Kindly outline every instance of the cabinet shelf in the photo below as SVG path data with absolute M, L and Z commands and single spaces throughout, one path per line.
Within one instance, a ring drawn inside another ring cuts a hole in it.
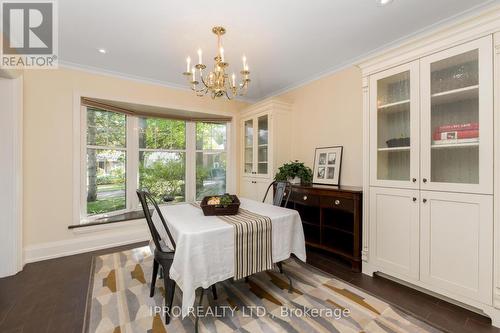
M 441 144 L 435 144 L 431 145 L 431 148 L 435 149 L 446 148 L 462 148 L 473 147 L 477 147 L 479 146 L 479 142 L 469 142 L 467 143 L 459 143 Z
M 444 92 L 436 93 L 431 95 L 432 99 L 432 104 L 435 105 L 446 104 L 476 98 L 478 97 L 479 85 L 476 85 L 463 88 L 445 91 Z
M 390 112 L 405 111 L 410 110 L 406 107 L 411 103 L 409 99 L 405 100 L 386 104 L 378 106 L 378 110 L 384 112 Z
M 328 225 L 323 225 L 323 227 L 328 229 L 343 233 L 350 235 L 354 235 L 355 234 L 351 231 L 347 230 L 341 228 Z
M 396 147 L 378 148 L 379 153 L 380 152 L 390 152 L 405 151 L 409 151 L 410 149 L 410 147 L 409 146 L 405 146 L 403 147 Z

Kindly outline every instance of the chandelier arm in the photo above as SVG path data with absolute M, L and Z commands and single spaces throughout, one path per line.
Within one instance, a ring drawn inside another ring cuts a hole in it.
M 210 86 L 208 86 L 203 77 L 202 75 L 201 77 L 201 81 L 208 90 L 208 87 Z

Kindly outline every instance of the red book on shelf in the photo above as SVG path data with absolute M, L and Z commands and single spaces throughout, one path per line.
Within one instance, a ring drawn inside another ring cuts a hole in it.
M 479 130 L 463 130 L 459 131 L 436 132 L 435 132 L 432 140 L 446 140 L 459 139 L 478 138 L 479 136 Z
M 458 131 L 475 130 L 479 130 L 479 123 L 465 123 L 461 124 L 454 124 L 439 126 L 436 130 L 435 132 L 445 132 Z

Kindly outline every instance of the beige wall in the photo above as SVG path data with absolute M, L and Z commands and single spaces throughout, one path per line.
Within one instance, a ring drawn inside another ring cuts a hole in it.
M 239 110 L 249 105 L 241 102 L 213 101 L 209 98 L 198 98 L 190 92 L 71 69 L 37 70 L 24 71 L 24 238 L 24 246 L 37 251 L 46 244 L 56 242 L 63 248 L 79 237 L 82 244 L 89 235 L 76 234 L 67 227 L 73 223 L 73 124 L 74 96 L 80 94 L 92 97 L 98 97 L 166 107 L 206 112 L 225 112 L 239 117 Z M 291 158 L 300 160 L 312 167 L 315 147 L 344 145 L 344 152 L 341 183 L 345 185 L 362 185 L 362 103 L 360 71 L 354 67 L 313 82 L 277 97 L 293 104 L 291 115 L 292 119 Z M 115 230 L 98 231 L 98 236 L 104 238 L 115 233 Z M 239 152 L 236 157 L 239 164 Z M 90 235 L 95 238 L 96 233 Z
M 312 82 L 306 85 L 276 97 L 277 98 L 292 103 L 292 131 L 293 135 L 290 139 L 291 147 L 291 159 L 305 162 L 307 166 L 313 167 L 315 148 L 339 145 L 344 146 L 341 176 L 341 185 L 362 186 L 362 80 L 361 71 L 356 67 L 351 67 L 345 70 Z
M 166 88 L 161 86 L 69 69 L 57 70 L 28 70 L 24 71 L 24 215 L 24 245 L 28 247 L 43 243 L 72 240 L 77 236 L 67 228 L 73 221 L 73 114 L 75 93 L 93 97 L 99 97 L 159 106 L 205 112 L 225 112 L 238 116 L 238 111 L 248 104 L 240 102 L 212 101 L 209 97 L 199 98 L 189 91 Z

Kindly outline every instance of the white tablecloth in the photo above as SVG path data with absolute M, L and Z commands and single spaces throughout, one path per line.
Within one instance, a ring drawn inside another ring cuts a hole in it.
M 214 216 L 204 216 L 202 210 L 190 204 L 178 204 L 174 205 L 167 205 L 160 208 L 176 243 L 175 256 L 170 272 L 170 276 L 183 292 L 182 307 L 183 318 L 187 315 L 189 308 L 194 305 L 195 297 L 195 290 L 199 287 L 207 288 L 217 282 L 223 281 L 234 276 L 234 230 L 232 226 Z M 241 198 L 241 208 L 269 217 L 272 222 L 272 256 L 275 263 L 289 258 L 292 253 L 305 262 L 306 258 L 304 234 L 300 217 L 296 211 L 267 204 L 248 199 Z M 169 240 L 162 228 L 157 227 L 163 240 Z

